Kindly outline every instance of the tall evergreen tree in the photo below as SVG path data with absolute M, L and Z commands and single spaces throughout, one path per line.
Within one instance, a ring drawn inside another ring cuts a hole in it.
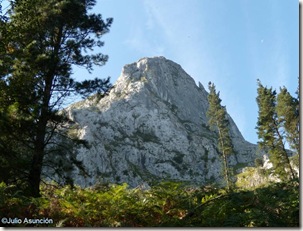
M 281 133 L 284 133 L 287 141 L 292 149 L 293 150 L 298 154 L 299 154 L 299 99 L 291 96 L 286 87 L 282 87 L 284 88 L 280 88 L 280 92 L 277 96 L 277 104 L 276 109 L 279 122 L 282 126 L 282 130 Z
M 220 92 L 216 93 L 216 89 L 213 83 L 209 82 L 209 93 L 208 97 L 209 107 L 207 113 L 209 120 L 209 124 L 212 128 L 216 127 L 219 135 L 218 140 L 218 144 L 219 150 L 222 154 L 222 156 L 224 167 L 223 169 L 224 173 L 224 178 L 226 182 L 228 191 L 232 189 L 231 173 L 229 169 L 228 162 L 228 157 L 233 151 L 233 147 L 229 131 L 229 124 L 227 116 L 226 108 L 223 106 L 221 106 Z
M 109 58 L 99 52 L 94 52 L 95 48 L 103 47 L 103 43 L 100 39 L 109 29 L 112 23 L 112 17 L 104 21 L 100 14 L 88 13 L 97 2 L 92 0 L 11 0 L 7 20 L 1 20 L 0 29 L 0 126 L 0 152 L 5 154 L 9 158 L 1 158 L 7 161 L 12 155 L 16 159 L 24 159 L 26 163 L 22 169 L 27 179 L 27 188 L 30 195 L 35 197 L 39 196 L 39 189 L 42 169 L 47 151 L 55 145 L 50 143 L 59 126 L 68 121 L 63 115 L 57 113 L 62 107 L 63 101 L 75 91 L 81 94 L 98 93 L 102 96 L 111 86 L 108 79 L 98 79 L 82 82 L 75 81 L 72 77 L 72 65 L 83 66 L 90 72 L 94 65 L 104 65 Z M 49 156 L 55 152 L 48 152 Z
M 275 173 L 283 180 L 290 178 L 288 177 L 294 178 L 295 176 L 289 160 L 287 152 L 283 138 L 284 137 L 281 130 L 282 126 L 281 119 L 279 119 L 276 109 L 277 104 L 276 100 L 276 91 L 271 88 L 265 88 L 258 79 L 257 99 L 257 103 L 259 108 L 257 125 L 257 129 L 258 137 L 260 141 L 258 143 L 260 147 L 268 152 L 270 161 L 272 162 Z

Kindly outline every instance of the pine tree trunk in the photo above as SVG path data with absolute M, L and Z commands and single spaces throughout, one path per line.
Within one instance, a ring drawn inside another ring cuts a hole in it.
M 31 167 L 29 175 L 29 182 L 30 192 L 30 196 L 36 197 L 40 197 L 40 186 L 41 176 L 43 157 L 44 151 L 41 146 L 41 145 L 37 143 L 36 145 L 37 147 L 35 148 L 34 155 L 32 161 Z
M 293 179 L 297 178 L 295 176 L 295 174 L 291 165 L 289 158 L 287 154 L 287 152 L 284 146 L 283 145 L 283 149 L 286 161 L 287 161 L 287 164 L 289 168 L 291 174 L 291 178 Z
M 229 173 L 228 170 L 227 157 L 224 152 L 223 150 L 224 165 L 225 174 L 225 178 L 227 186 L 227 190 L 230 191 L 231 187 L 230 188 L 231 183 L 230 185 Z
M 42 168 L 45 151 L 45 138 L 47 130 L 47 123 L 49 119 L 49 104 L 51 96 L 51 92 L 53 77 L 53 75 L 49 75 L 45 80 L 45 86 L 43 96 L 43 104 L 41 108 L 41 112 L 37 127 L 36 139 L 35 144 L 33 157 L 28 181 L 29 181 L 30 190 L 31 196 L 36 197 L 40 197 L 40 187 Z
M 54 77 L 58 66 L 58 60 L 59 62 L 58 56 L 61 43 L 63 27 L 60 27 L 58 32 L 55 36 L 54 41 L 54 50 L 52 56 L 52 64 L 50 67 L 49 71 L 45 76 L 44 80 L 45 84 L 43 95 L 43 101 L 41 109 L 41 112 L 38 124 L 37 131 L 36 141 L 34 151 L 34 155 L 32 160 L 32 164 L 29 176 L 29 181 L 31 189 L 32 196 L 36 197 L 40 197 L 40 185 L 42 169 L 43 160 L 45 152 L 45 145 L 46 147 L 45 139 L 47 131 L 47 125 L 49 118 L 49 113 L 50 107 L 49 105 L 52 94 L 52 89 Z
M 219 136 L 221 140 L 221 144 L 220 144 L 221 146 L 223 158 L 224 166 L 224 176 L 227 186 L 227 190 L 230 191 L 230 184 L 228 170 L 227 157 L 225 152 L 224 149 L 223 135 L 222 134 L 218 123 L 217 121 L 217 126 L 219 134 Z
M 284 155 L 284 157 L 286 161 L 291 174 L 291 178 L 294 179 L 295 179 L 295 175 L 291 165 L 290 162 L 289 157 L 288 157 L 286 149 L 285 150 L 285 145 L 283 143 L 283 138 L 280 132 L 277 127 L 278 127 L 276 123 L 275 122 L 276 127 L 276 131 L 278 135 L 278 137 L 281 143 Z
M 47 121 L 47 112 L 46 108 L 43 108 L 41 114 L 40 119 L 38 124 L 36 140 L 35 144 L 33 157 L 30 171 L 29 176 L 30 192 L 31 196 L 35 197 L 39 197 L 40 195 L 40 185 L 43 161 L 45 149 L 45 140 Z

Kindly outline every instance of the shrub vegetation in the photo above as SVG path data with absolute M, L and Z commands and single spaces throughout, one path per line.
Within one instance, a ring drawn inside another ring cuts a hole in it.
M 2 226 L 34 226 L 81 227 L 299 227 L 299 181 L 292 181 L 285 183 L 274 183 L 262 188 L 247 190 L 235 190 L 231 192 L 213 187 L 193 187 L 177 182 L 163 182 L 153 186 L 149 189 L 129 188 L 127 184 L 117 185 L 101 185 L 91 188 L 69 187 L 71 186 L 60 187 L 54 184 L 41 186 L 42 197 L 36 198 L 23 196 L 11 186 L 7 187 L 4 183 L 0 184 L 0 217 L 24 219 L 46 218 L 54 220 L 52 224 L 2 224 Z

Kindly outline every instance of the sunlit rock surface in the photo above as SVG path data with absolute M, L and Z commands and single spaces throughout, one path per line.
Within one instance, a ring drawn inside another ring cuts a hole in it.
M 77 170 L 73 172 L 72 176 L 76 184 L 83 186 L 89 186 L 99 182 L 110 182 L 117 183 L 126 182 L 132 186 L 152 183 L 154 181 L 164 179 L 187 181 L 196 184 L 207 184 L 222 181 L 222 161 L 217 146 L 217 133 L 208 129 L 206 113 L 208 108 L 207 93 L 200 82 L 198 87 L 194 80 L 183 70 L 181 66 L 163 57 L 142 58 L 137 62 L 124 66 L 121 74 L 117 81 L 113 90 L 99 102 L 95 100 L 85 100 L 72 105 L 67 110 L 68 114 L 78 125 L 74 131 L 77 136 L 88 141 L 91 148 L 87 149 L 83 147 L 74 150 L 77 154 L 77 158 L 82 161 L 90 176 L 82 176 Z M 241 172 L 242 168 L 254 165 L 258 146 L 245 141 L 233 120 L 229 117 L 231 135 L 235 152 L 229 159 L 230 165 L 234 166 L 235 172 Z

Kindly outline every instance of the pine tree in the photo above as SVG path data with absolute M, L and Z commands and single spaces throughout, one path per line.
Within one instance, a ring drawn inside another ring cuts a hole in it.
M 277 96 L 277 104 L 276 109 L 279 122 L 282 126 L 282 128 L 281 133 L 285 133 L 286 140 L 287 140 L 291 148 L 298 154 L 299 154 L 299 99 L 297 98 L 292 97 L 288 91 L 285 87 L 281 88 L 280 87 L 280 92 Z
M 61 109 L 64 102 L 72 93 L 92 94 L 97 93 L 102 96 L 111 86 L 108 79 L 97 79 L 80 83 L 72 79 L 72 65 L 83 66 L 90 72 L 94 65 L 104 65 L 108 59 L 106 55 L 94 52 L 95 48 L 99 48 L 103 46 L 101 39 L 102 35 L 108 32 L 112 22 L 111 18 L 104 21 L 100 14 L 90 14 L 89 10 L 96 4 L 96 0 L 15 0 L 10 2 L 9 16 L 5 21 L 1 16 L 0 33 L 0 93 L 0 152 L 7 153 L 8 158 L 2 158 L 7 160 L 14 155 L 18 160 L 22 155 L 26 161 L 23 177 L 27 178 L 29 194 L 35 197 L 39 196 L 39 187 L 41 180 L 41 173 L 47 151 L 53 146 L 50 142 L 62 124 L 67 122 L 67 118 L 57 112 Z
M 224 173 L 224 178 L 226 182 L 228 191 L 232 189 L 231 173 L 229 169 L 228 162 L 228 156 L 233 153 L 233 148 L 229 131 L 229 124 L 227 116 L 226 108 L 223 106 L 221 106 L 221 100 L 219 96 L 220 92 L 216 93 L 215 85 L 209 81 L 209 93 L 208 97 L 209 107 L 207 113 L 209 120 L 209 124 L 212 128 L 216 127 L 219 135 L 218 140 L 218 144 L 219 150 L 222 154 L 222 156 L 224 167 L 223 169 Z
M 270 161 L 272 162 L 275 173 L 283 180 L 289 179 L 289 173 L 291 178 L 295 177 L 293 170 L 290 163 L 281 131 L 282 125 L 281 121 L 278 116 L 276 109 L 277 104 L 276 101 L 276 91 L 271 88 L 265 88 L 258 79 L 257 99 L 257 103 L 259 108 L 257 125 L 257 129 L 258 137 L 260 141 L 258 143 L 260 147 L 268 152 Z

